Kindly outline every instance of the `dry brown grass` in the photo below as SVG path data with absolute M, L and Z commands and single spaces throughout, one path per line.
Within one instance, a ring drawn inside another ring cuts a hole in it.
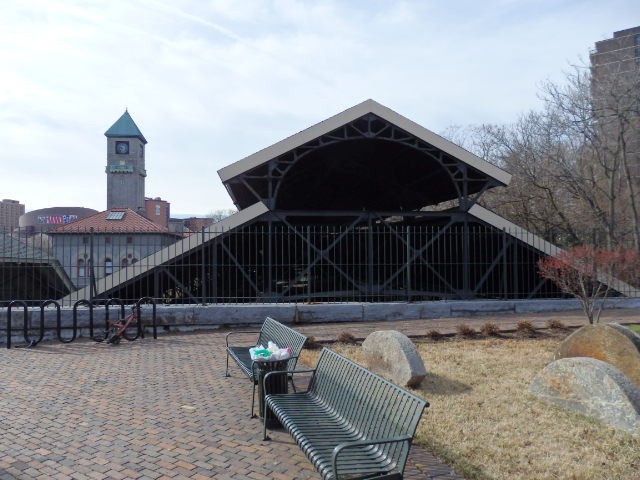
M 606 426 L 596 421 L 541 402 L 528 394 L 528 387 L 535 374 L 550 362 L 560 338 L 518 339 L 488 339 L 446 341 L 417 345 L 429 374 L 416 393 L 432 403 L 423 417 L 415 441 L 454 465 L 457 471 L 469 479 L 561 479 L 602 480 L 636 479 L 640 470 L 640 439 Z M 335 349 L 356 361 L 362 362 L 360 347 L 336 345 Z M 302 361 L 313 366 L 319 353 L 304 351 Z

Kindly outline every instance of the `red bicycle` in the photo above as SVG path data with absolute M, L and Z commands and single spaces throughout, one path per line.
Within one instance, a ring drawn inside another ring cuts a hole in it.
M 136 306 L 132 306 L 132 312 L 125 318 L 114 321 L 109 320 L 108 327 L 105 331 L 105 337 L 98 341 L 105 341 L 110 344 L 116 345 L 120 343 L 123 336 L 128 340 L 134 340 L 139 336 L 137 335 L 133 338 L 128 338 L 126 335 L 126 331 L 134 320 L 138 320 L 138 315 Z

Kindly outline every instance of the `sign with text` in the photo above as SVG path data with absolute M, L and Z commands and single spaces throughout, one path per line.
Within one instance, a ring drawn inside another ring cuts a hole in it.
M 44 224 L 48 225 L 55 224 L 59 225 L 63 224 L 67 224 L 72 222 L 78 219 L 78 215 L 41 215 L 37 217 L 39 224 Z

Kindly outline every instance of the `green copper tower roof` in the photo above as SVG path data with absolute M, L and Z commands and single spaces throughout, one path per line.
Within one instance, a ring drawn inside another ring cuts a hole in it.
M 143 135 L 129 114 L 127 109 L 124 113 L 105 133 L 105 137 L 131 137 L 138 138 L 146 144 L 147 142 Z

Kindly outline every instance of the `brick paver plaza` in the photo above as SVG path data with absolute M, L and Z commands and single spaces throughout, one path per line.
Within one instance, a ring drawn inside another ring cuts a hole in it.
M 234 365 L 231 378 L 225 378 L 224 331 L 203 333 L 167 334 L 156 340 L 148 338 L 113 346 L 80 339 L 68 345 L 50 341 L 31 348 L 0 349 L 2 366 L 0 408 L 2 431 L 0 438 L 0 479 L 193 479 L 320 479 L 311 464 L 286 432 L 273 429 L 271 442 L 261 441 L 261 421 L 249 417 L 251 385 Z M 374 329 L 394 328 L 410 336 L 431 329 L 434 321 L 320 325 L 299 326 L 300 330 L 319 339 L 329 339 L 346 330 L 361 338 Z M 408 479 L 460 479 L 452 471 L 424 450 L 414 444 L 406 472 Z M 453 328 L 453 320 L 435 322 L 444 330 Z M 249 335 L 247 345 L 256 337 Z

